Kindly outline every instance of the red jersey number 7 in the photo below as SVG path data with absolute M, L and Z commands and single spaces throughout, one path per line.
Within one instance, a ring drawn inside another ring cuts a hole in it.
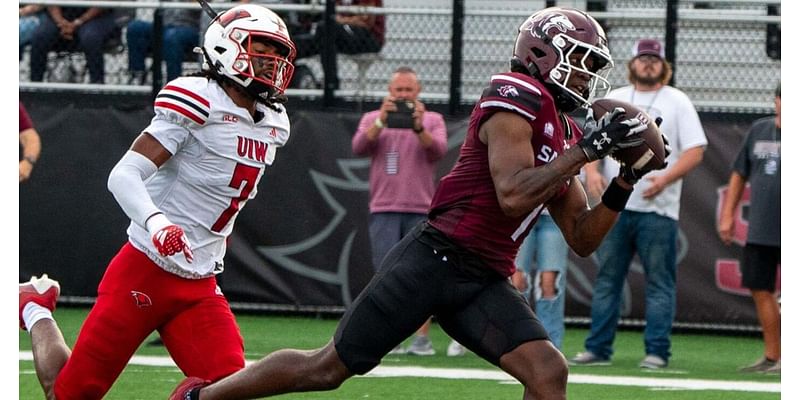
M 247 199 L 255 186 L 256 181 L 261 170 L 260 168 L 238 163 L 235 168 L 229 186 L 235 189 L 242 188 L 239 196 L 231 199 L 229 207 L 225 209 L 210 229 L 214 232 L 220 232 L 226 227 L 228 223 L 238 212 L 242 201 Z

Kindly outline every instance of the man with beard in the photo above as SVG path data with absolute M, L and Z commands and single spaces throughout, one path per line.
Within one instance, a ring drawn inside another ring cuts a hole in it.
M 666 367 L 671 353 L 670 335 L 676 307 L 676 287 L 678 223 L 682 178 L 701 162 L 707 141 L 697 113 L 688 96 L 681 91 L 668 85 L 672 74 L 671 65 L 665 60 L 663 46 L 657 39 L 641 39 L 633 47 L 633 57 L 628 64 L 630 85 L 611 91 L 606 97 L 631 103 L 648 113 L 652 119 L 662 118 L 660 128 L 672 147 L 667 168 L 647 175 L 642 183 L 634 187 L 633 193 L 619 219 L 596 252 L 599 268 L 594 287 L 591 308 L 591 330 L 585 341 L 585 350 L 569 360 L 571 365 L 609 365 L 613 351 L 613 343 L 619 317 L 624 283 L 634 254 L 638 254 L 645 277 L 645 316 L 646 324 L 644 332 L 645 356 L 639 366 L 643 368 L 657 369 Z M 611 158 L 585 165 L 587 193 L 596 198 L 602 193 L 608 182 L 619 170 L 619 165 Z

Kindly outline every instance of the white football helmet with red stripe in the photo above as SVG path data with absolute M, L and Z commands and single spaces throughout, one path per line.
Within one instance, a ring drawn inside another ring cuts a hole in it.
M 206 61 L 203 67 L 213 70 L 240 85 L 249 93 L 258 99 L 267 102 L 274 102 L 276 95 L 282 94 L 290 83 L 294 70 L 293 61 L 297 52 L 291 40 L 285 23 L 278 15 L 263 6 L 252 4 L 242 4 L 217 15 L 205 32 L 203 50 Z M 261 40 L 278 47 L 280 55 L 270 56 L 252 52 L 252 42 Z M 272 64 L 267 66 L 268 76 L 255 76 L 253 62 Z

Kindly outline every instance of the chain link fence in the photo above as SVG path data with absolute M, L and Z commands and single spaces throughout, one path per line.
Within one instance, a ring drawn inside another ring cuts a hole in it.
M 454 0 L 383 0 L 383 8 L 337 7 L 338 12 L 366 13 L 386 17 L 384 42 L 380 52 L 350 55 L 339 53 L 337 57 L 339 84 L 334 93 L 336 99 L 344 101 L 363 100 L 376 101 L 384 96 L 391 73 L 399 66 L 410 66 L 417 71 L 423 86 L 422 99 L 427 102 L 447 104 L 454 100 L 467 106 L 476 100 L 492 74 L 506 71 L 518 27 L 532 12 L 550 3 L 586 9 L 606 27 L 616 66 L 610 77 L 613 88 L 627 84 L 627 62 L 631 56 L 634 40 L 646 37 L 664 40 L 667 33 L 667 1 L 647 0 L 579 1 L 469 0 L 463 1 L 462 43 L 454 49 Z M 700 111 L 762 113 L 771 112 L 773 91 L 780 79 L 780 1 L 678 1 L 674 59 L 674 85 L 687 93 Z M 119 45 L 106 47 L 104 57 L 105 85 L 90 85 L 85 58 L 81 52 L 49 52 L 44 83 L 30 82 L 30 46 L 21 49 L 19 76 L 21 90 L 60 90 L 151 93 L 152 78 L 139 85 L 130 85 L 125 21 L 120 19 Z M 99 5 L 135 19 L 152 19 L 154 9 L 198 7 L 192 2 L 29 0 L 19 4 Z M 309 2 L 285 1 L 260 1 L 285 17 L 294 34 L 308 33 L 324 15 L 326 4 L 313 0 Z M 313 98 L 323 97 L 323 69 L 318 54 L 297 60 L 298 74 L 297 84 L 287 94 Z M 197 60 L 186 58 L 182 72 L 189 73 L 200 69 Z M 767 42 L 777 43 L 777 54 L 768 52 Z M 218 10 L 230 7 L 233 3 L 211 3 Z M 147 67 L 151 65 L 153 56 L 147 56 Z M 454 74 L 454 53 L 458 73 Z

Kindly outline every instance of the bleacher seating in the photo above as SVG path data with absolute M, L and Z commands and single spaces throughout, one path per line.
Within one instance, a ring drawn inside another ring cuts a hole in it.
M 767 15 L 767 7 L 763 4 L 733 1 L 710 3 L 714 9 L 694 9 L 693 2 L 679 2 L 680 21 L 677 38 L 675 73 L 675 84 L 689 95 L 701 111 L 724 111 L 765 112 L 770 107 L 772 91 L 780 75 L 780 61 L 769 58 L 766 53 L 766 24 L 742 17 Z M 386 40 L 379 58 L 365 64 L 345 55 L 338 56 L 341 93 L 375 101 L 385 94 L 387 80 L 392 71 L 402 65 L 412 66 L 417 72 L 423 85 L 422 97 L 428 101 L 447 102 L 450 89 L 452 22 L 450 14 L 452 0 L 384 0 L 384 6 L 392 11 L 386 17 Z M 517 26 L 534 10 L 544 6 L 545 1 L 507 0 L 466 0 L 463 36 L 461 90 L 462 101 L 468 103 L 477 99 L 491 74 L 507 70 Z M 631 55 L 631 47 L 635 39 L 643 37 L 665 38 L 665 16 L 664 3 L 644 0 L 615 0 L 607 3 L 607 11 L 617 16 L 605 19 L 611 50 L 617 65 L 610 78 L 613 88 L 627 84 L 626 64 Z M 114 83 L 114 69 L 127 70 L 127 51 L 107 60 L 107 83 Z M 318 58 L 300 60 L 319 81 L 323 80 Z M 27 68 L 25 58 L 20 63 L 20 82 L 28 81 Z M 697 19 L 703 13 L 722 17 Z M 585 8 L 586 1 L 576 1 L 572 5 Z

